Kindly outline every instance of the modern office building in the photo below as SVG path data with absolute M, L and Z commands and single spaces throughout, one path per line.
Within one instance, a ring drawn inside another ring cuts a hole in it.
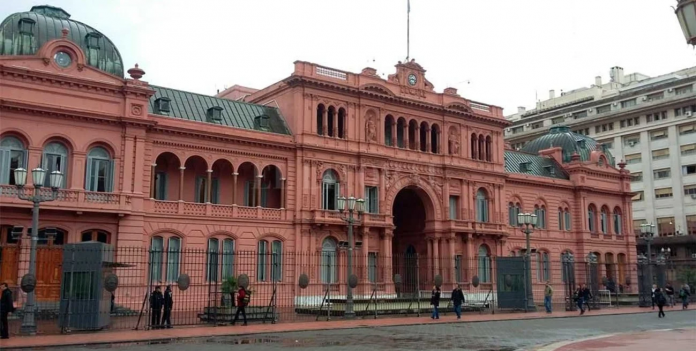
M 632 175 L 631 189 L 636 193 L 633 199 L 634 229 L 638 235 L 641 223 L 655 223 L 657 237 L 653 243 L 657 249 L 671 248 L 672 258 L 693 258 L 696 254 L 696 66 L 654 77 L 638 73 L 625 74 L 622 67 L 612 67 L 610 71 L 610 81 L 604 84 L 601 77 L 596 77 L 593 85 L 560 93 L 557 97 L 554 90 L 550 90 L 549 99 L 537 102 L 535 108 L 528 110 L 520 107 L 516 113 L 506 118 L 513 123 L 505 129 L 505 139 L 516 149 L 525 151 L 528 142 L 548 133 L 549 129 L 558 126 L 567 126 L 574 132 L 597 139 L 617 160 L 624 160 Z M 639 251 L 645 251 L 643 240 L 638 240 Z

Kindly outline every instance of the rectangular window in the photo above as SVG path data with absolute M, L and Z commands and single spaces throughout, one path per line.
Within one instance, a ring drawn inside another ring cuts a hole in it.
M 163 238 L 158 236 L 151 238 L 150 257 L 150 278 L 152 282 L 160 282 L 162 278 L 163 254 L 164 246 Z
M 368 278 L 369 282 L 374 283 L 378 282 L 377 281 L 377 264 L 378 260 L 377 257 L 377 253 L 373 252 L 369 252 L 368 255 Z
M 234 245 L 234 241 L 230 239 L 226 239 L 223 241 L 222 264 L 222 275 L 223 281 L 230 277 L 234 276 L 234 256 L 235 250 Z
M 675 233 L 674 217 L 664 217 L 662 218 L 657 218 L 657 228 L 658 234 L 660 237 L 667 236 L 673 236 Z
M 696 235 L 696 215 L 687 215 L 686 218 L 687 231 L 689 235 Z
M 648 102 L 652 101 L 656 101 L 661 100 L 664 98 L 664 91 L 662 91 L 658 93 L 652 93 L 654 94 L 647 95 L 647 100 Z
M 665 188 L 655 189 L 655 198 L 672 198 L 673 196 L 673 192 L 671 187 L 669 188 Z
M 679 134 L 682 135 L 691 134 L 695 132 L 696 132 L 696 124 L 693 123 L 689 124 L 679 125 Z
M 271 280 L 278 282 L 282 281 L 282 242 L 278 240 L 274 240 L 271 245 Z
M 156 200 L 167 200 L 167 172 L 156 172 L 155 178 L 155 182 L 154 186 L 155 186 L 154 196 Z
M 635 194 L 632 198 L 632 200 L 633 202 L 642 201 L 644 200 L 644 192 L 642 191 L 637 191 L 639 192 L 635 192 Z
M 663 130 L 652 131 L 650 134 L 651 140 L 657 140 L 664 139 L 668 137 L 668 131 L 665 129 L 661 129 Z
M 335 183 L 323 182 L 322 185 L 322 209 L 327 210 L 338 210 L 337 203 L 337 199 L 339 195 L 339 183 Z
M 553 125 L 563 123 L 565 121 L 565 117 L 557 117 L 552 119 L 552 123 Z
M 643 178 L 642 172 L 634 172 L 632 173 L 631 174 L 631 182 L 640 182 L 644 179 Z
M 207 255 L 207 266 L 206 281 L 214 282 L 218 281 L 219 251 L 219 243 L 218 239 L 212 238 L 208 240 Z
M 674 113 L 675 117 L 678 117 L 682 115 L 682 109 L 680 108 L 676 108 L 675 110 L 674 108 Z
M 648 222 L 644 219 L 636 219 L 638 220 L 633 220 L 633 224 L 634 232 L 635 236 L 640 236 L 641 233 L 640 230 L 642 224 L 646 224 Z
M 596 112 L 597 114 L 609 112 L 611 111 L 611 105 L 607 104 L 607 105 L 600 106 L 596 108 Z
M 578 119 L 587 117 L 588 115 L 587 111 L 585 110 L 583 111 L 577 112 L 572 114 L 574 119 Z
M 602 140 L 604 141 L 599 141 L 600 145 L 606 149 L 612 149 L 613 147 L 613 140 Z
M 85 188 L 87 191 L 100 192 L 112 192 L 112 183 L 113 162 L 112 160 L 93 158 L 89 157 L 88 160 L 86 175 L 87 173 Z
M 628 146 L 632 147 L 638 145 L 640 142 L 640 136 L 638 135 L 631 135 L 633 136 L 628 136 L 623 139 L 624 146 Z
M 66 170 L 66 166 L 67 161 L 66 156 L 61 154 L 45 153 L 43 155 L 43 167 L 46 171 L 46 175 L 44 183 L 44 187 L 50 187 L 50 174 L 55 171 L 58 171 L 64 174 L 63 183 L 60 187 L 65 187 L 67 177 Z
M 632 99 L 630 100 L 626 100 L 621 102 L 621 106 L 622 108 L 626 108 L 631 107 L 636 105 L 636 99 Z
M 681 155 L 687 155 L 696 153 L 696 144 L 686 144 L 688 145 L 684 145 L 680 146 L 680 149 Z
M 642 161 L 641 154 L 639 153 L 635 154 L 627 155 L 625 157 L 625 162 L 628 164 L 634 164 L 639 163 Z
M 531 129 L 538 129 L 543 127 L 543 122 L 539 122 L 532 124 Z
M 459 197 L 457 196 L 450 196 L 449 199 L 449 219 L 454 220 L 458 219 L 458 214 L 459 210 L 458 207 L 459 201 Z
M 564 219 L 565 229 L 566 231 L 570 231 L 571 229 L 571 215 L 569 211 L 565 212 L 564 213 L 565 217 Z
M 696 174 L 696 164 L 691 164 L 693 165 L 688 165 L 682 166 L 682 175 L 689 175 Z
M 370 213 L 379 213 L 378 202 L 379 204 L 378 192 L 378 188 L 375 186 L 365 186 L 365 212 Z
M 176 282 L 179 277 L 179 272 L 181 253 L 181 239 L 177 237 L 171 237 L 168 239 L 167 256 L 167 282 Z
M 267 281 L 268 278 L 267 273 L 267 264 L 268 246 L 268 242 L 264 240 L 258 241 L 257 254 L 257 281 Z
M 696 195 L 696 184 L 692 184 L 694 185 L 684 185 L 683 190 L 684 188 L 684 195 L 688 196 L 692 195 Z
M 660 169 L 652 171 L 654 172 L 653 177 L 656 179 L 663 179 L 670 178 L 671 176 L 671 170 L 668 168 L 663 168 L 665 169 Z
M 516 127 L 512 128 L 512 134 L 515 134 L 523 132 L 524 127 L 522 126 L 518 126 L 520 127 Z
M 691 85 L 686 85 L 688 86 L 684 86 L 677 88 L 675 88 L 674 93 L 675 91 L 675 95 L 681 95 L 691 93 L 693 90 L 693 86 Z
M 652 158 L 653 160 L 657 160 L 669 158 L 669 149 L 667 148 L 663 149 L 657 150 L 652 151 Z

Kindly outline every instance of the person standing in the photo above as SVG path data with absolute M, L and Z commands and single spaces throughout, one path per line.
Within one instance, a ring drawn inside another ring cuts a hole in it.
M 457 319 L 461 319 L 462 304 L 465 302 L 465 298 L 462 290 L 460 285 L 458 283 L 456 287 L 453 291 L 451 298 L 452 300 L 455 313 L 456 313 Z
M 653 311 L 655 309 L 656 301 L 656 295 L 657 285 L 655 284 L 652 285 L 651 294 L 651 299 L 652 307 Z
M 666 284 L 664 291 L 667 296 L 667 304 L 672 308 L 674 307 L 675 303 L 674 298 L 674 294 L 675 292 L 673 287 L 670 282 Z
M 172 328 L 171 321 L 171 313 L 173 306 L 173 294 L 171 289 L 171 285 L 167 285 L 164 294 L 164 313 L 162 319 L 162 325 L 168 329 Z
M 663 309 L 667 302 L 665 295 L 661 289 L 656 287 L 654 292 L 655 298 L 655 303 L 658 307 L 659 311 L 658 312 L 658 318 L 662 318 L 665 317 L 665 313 L 664 313 Z
M 250 296 L 248 292 L 244 287 L 240 287 L 238 291 L 237 298 L 237 309 L 232 325 L 235 325 L 239 317 L 240 312 L 243 317 L 243 325 L 246 326 L 247 324 L 247 320 L 245 311 L 246 307 L 250 301 Z
M 679 297 L 681 298 L 682 304 L 682 309 L 685 310 L 688 308 L 689 299 L 690 295 L 691 295 L 687 284 L 683 284 L 679 292 Z
M 553 289 L 550 284 L 550 283 L 547 282 L 545 288 L 544 297 L 544 301 L 546 312 L 547 313 L 552 313 L 552 303 Z
M 431 294 L 431 299 L 430 303 L 433 307 L 432 316 L 431 314 L 431 319 L 439 319 L 439 311 L 438 311 L 441 294 L 441 291 L 439 287 L 435 286 L 434 286 L 432 291 Z
M 150 298 L 151 318 L 151 325 L 152 329 L 160 329 L 160 325 L 162 314 L 163 301 L 163 297 L 160 286 L 156 286 L 154 291 L 151 294 Z
M 13 313 L 15 311 L 13 302 L 12 293 L 9 288 L 7 283 L 2 283 L 0 286 L 0 339 L 9 339 L 9 330 L 8 317 L 9 313 Z

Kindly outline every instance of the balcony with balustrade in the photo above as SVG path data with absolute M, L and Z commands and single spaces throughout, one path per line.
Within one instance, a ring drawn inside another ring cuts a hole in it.
M 42 208 L 57 210 L 71 210 L 81 212 L 100 212 L 126 214 L 131 213 L 133 196 L 129 194 L 97 192 L 83 190 L 81 189 L 59 189 L 56 200 L 42 205 Z M 26 194 L 32 194 L 34 191 L 33 187 L 27 186 L 21 190 L 13 185 L 4 184 L 0 186 L 0 206 L 25 207 L 30 209 L 31 203 L 18 198 L 19 191 L 22 191 Z M 41 188 L 40 192 L 48 196 L 51 192 L 51 188 Z

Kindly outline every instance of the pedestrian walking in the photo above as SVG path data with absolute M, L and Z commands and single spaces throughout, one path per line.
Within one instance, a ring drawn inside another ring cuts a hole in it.
M 1 283 L 0 286 L 0 339 L 9 339 L 9 330 L 8 317 L 9 313 L 14 313 L 15 310 L 13 302 L 12 294 L 7 283 Z
M 235 325 L 239 317 L 240 312 L 243 317 L 243 325 L 246 326 L 247 324 L 247 319 L 245 311 L 246 307 L 249 303 L 251 298 L 250 294 L 244 287 L 240 287 L 238 291 L 237 298 L 237 309 L 232 325 Z
M 653 311 L 655 309 L 656 301 L 656 293 L 655 293 L 657 289 L 657 285 L 655 284 L 653 284 L 651 291 L 651 299 L 652 307 Z
M 586 284 L 582 284 L 582 293 L 583 303 L 589 313 L 590 309 L 591 311 L 591 306 L 590 302 L 593 298 L 593 296 L 590 289 L 588 288 Z
M 439 309 L 438 311 L 441 294 L 441 291 L 439 287 L 433 285 L 433 289 L 431 293 L 431 298 L 430 303 L 433 307 L 432 316 L 431 314 L 431 319 L 439 319 Z
M 461 319 L 462 306 L 465 301 L 465 298 L 462 290 L 460 285 L 458 283 L 456 287 L 453 291 L 451 297 L 455 313 L 457 317 L 457 319 Z
M 576 303 L 577 307 L 580 311 L 580 315 L 584 314 L 584 309 L 582 296 L 581 294 L 582 290 L 581 286 L 578 286 L 576 290 L 574 291 L 573 295 L 573 299 Z
M 675 296 L 674 298 L 675 291 L 671 283 L 667 283 L 665 287 L 664 291 L 667 297 L 667 302 L 668 304 L 672 309 L 675 305 Z
M 683 284 L 679 292 L 679 297 L 681 298 L 682 304 L 682 309 L 685 310 L 688 308 L 689 298 L 691 294 L 690 295 L 690 291 L 688 288 L 688 284 Z
M 163 327 L 168 329 L 172 328 L 171 317 L 171 313 L 173 306 L 173 294 L 171 289 L 171 285 L 167 285 L 164 294 L 164 313 L 162 319 L 162 323 Z
M 151 294 L 150 298 L 151 318 L 151 329 L 160 329 L 160 325 L 162 314 L 163 301 L 163 297 L 160 286 L 156 286 L 154 291 Z
M 658 307 L 659 311 L 658 312 L 658 318 L 662 318 L 666 316 L 663 310 L 664 306 L 667 304 L 667 300 L 664 293 L 660 288 L 656 288 L 654 292 L 655 298 L 655 303 Z
M 552 303 L 553 289 L 550 284 L 550 283 L 547 282 L 545 287 L 544 298 L 544 306 L 545 304 L 546 313 L 552 313 Z

